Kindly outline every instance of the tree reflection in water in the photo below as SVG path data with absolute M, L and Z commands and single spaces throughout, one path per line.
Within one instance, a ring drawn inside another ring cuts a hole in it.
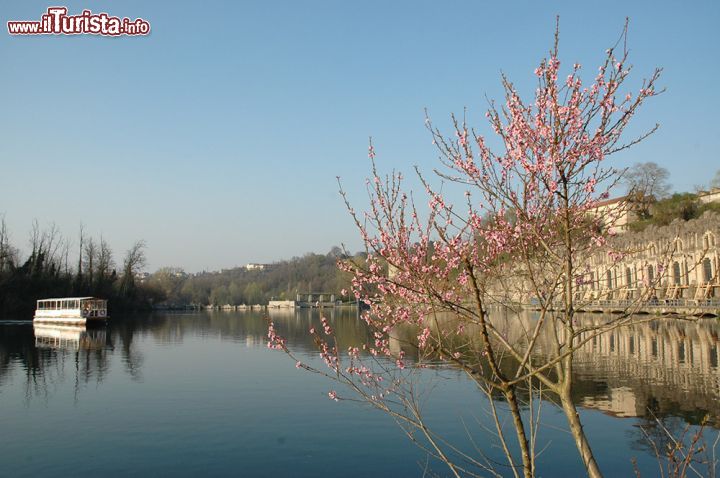
M 27 401 L 35 397 L 47 400 L 60 383 L 73 380 L 76 399 L 81 388 L 92 385 L 100 388 L 114 365 L 113 356 L 119 357 L 123 372 L 136 381 L 142 381 L 147 339 L 156 344 L 170 346 L 182 344 L 186 337 L 206 337 L 233 342 L 245 347 L 265 347 L 268 322 L 263 318 L 269 314 L 281 334 L 287 338 L 295 350 L 308 354 L 316 354 L 308 329 L 320 323 L 318 310 L 300 309 L 259 312 L 204 312 L 140 315 L 114 318 L 104 328 L 62 332 L 34 331 L 32 324 L 0 324 L 0 391 L 21 379 Z M 716 320 L 702 319 L 690 321 L 667 318 L 648 319 L 646 322 L 615 330 L 586 343 L 575 355 L 576 366 L 575 399 L 579 405 L 619 417 L 638 417 L 644 419 L 649 431 L 654 429 L 656 416 L 674 430 L 686 423 L 697 424 L 708 414 L 710 427 L 720 428 L 720 371 L 718 364 L 720 325 Z M 342 349 L 369 341 L 368 331 L 354 309 L 325 309 L 324 313 L 336 331 Z M 505 321 L 509 338 L 519 340 L 518 324 L 529 327 L 535 319 L 532 313 L 515 314 L 507 312 L 495 314 L 495 321 Z M 400 331 L 391 346 L 404 349 L 409 359 L 416 357 L 416 331 Z M 586 314 L 579 320 L 594 323 L 609 319 L 601 315 Z

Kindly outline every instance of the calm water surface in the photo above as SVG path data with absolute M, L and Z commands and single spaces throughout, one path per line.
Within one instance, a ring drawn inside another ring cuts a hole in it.
M 34 330 L 32 325 L 6 322 L 0 324 L 0 475 L 119 476 L 128 474 L 186 476 L 421 476 L 427 461 L 423 452 L 411 444 L 388 417 L 363 405 L 327 400 L 327 391 L 336 387 L 323 378 L 298 370 L 286 355 L 265 348 L 266 323 L 258 312 L 202 312 L 115 318 L 104 328 L 86 331 Z M 660 322 L 617 331 L 587 346 L 577 358 L 577 402 L 583 406 L 582 415 L 602 467 L 609 476 L 632 476 L 631 457 L 636 457 L 644 476 L 655 476 L 658 468 L 639 427 L 644 425 L 654 432 L 650 410 L 675 432 L 709 414 L 712 427 L 720 425 L 720 376 L 718 361 L 720 326 L 712 320 L 691 323 L 664 319 Z M 468 444 L 467 432 L 479 443 L 488 439 L 476 425 L 487 419 L 482 396 L 457 371 L 427 372 L 426 380 L 434 385 L 424 407 L 431 422 L 448 437 Z M 559 411 L 549 404 L 543 408 L 542 444 L 549 446 L 538 461 L 542 476 L 575 476 L 582 471 Z M 272 316 L 276 324 L 305 362 L 314 363 L 317 356 L 305 331 L 318 319 L 317 312 L 303 310 Z M 342 341 L 361 343 L 368 334 L 353 310 L 327 313 Z M 445 475 L 443 467 L 429 462 L 435 471 Z

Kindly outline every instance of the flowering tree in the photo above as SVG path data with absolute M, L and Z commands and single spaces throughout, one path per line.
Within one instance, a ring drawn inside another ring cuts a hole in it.
M 582 325 L 576 318 L 576 289 L 587 280 L 586 261 L 593 251 L 607 244 L 607 225 L 620 210 L 603 211 L 598 207 L 619 176 L 606 162 L 609 155 L 636 144 L 656 129 L 628 141 L 621 140 L 624 129 L 645 100 L 657 94 L 655 84 L 661 71 L 656 69 L 634 94 L 623 89 L 631 69 L 625 45 L 626 31 L 607 55 L 590 85 L 583 83 L 581 65 L 573 64 L 561 79 L 557 29 L 553 49 L 534 71 L 538 84 L 533 101 L 525 102 L 509 79 L 502 77 L 506 100 L 501 106 L 491 103 L 486 116 L 501 146 L 498 151 L 488 146 L 485 138 L 453 115 L 453 134 L 445 136 L 427 117 L 427 126 L 440 153 L 442 167 L 435 171 L 444 184 L 463 188 L 465 201 L 454 205 L 417 169 L 429 201 L 427 207 L 420 207 L 402 187 L 402 174 L 394 173 L 384 177 L 377 170 L 372 142 L 368 148 L 373 170 L 368 186 L 371 202 L 368 212 L 356 213 L 340 189 L 368 249 L 366 263 L 340 262 L 340 267 L 353 274 L 351 294 L 370 307 L 362 316 L 374 334 L 374 342 L 341 351 L 329 324 L 324 320 L 322 330 L 310 329 L 328 369 L 324 372 L 298 361 L 296 366 L 328 375 L 350 387 L 352 394 L 329 393 L 330 399 L 362 399 L 391 414 L 414 440 L 420 433 L 429 452 L 446 463 L 455 476 L 493 469 L 491 461 L 443 441 L 424 421 L 418 398 L 418 375 L 424 367 L 452 367 L 465 373 L 489 397 L 501 396 L 512 424 L 508 433 L 491 399 L 496 435 L 515 477 L 535 475 L 538 393 L 550 394 L 560 404 L 589 477 L 602 476 L 572 398 L 573 351 L 596 335 L 627 322 L 629 314 L 621 314 L 610 323 Z M 530 304 L 538 310 L 537 318 L 529 321 L 501 314 L 496 308 Z M 271 325 L 269 346 L 292 353 Z M 614 257 L 620 258 L 623 251 L 613 251 Z M 530 414 L 520 412 L 527 405 Z

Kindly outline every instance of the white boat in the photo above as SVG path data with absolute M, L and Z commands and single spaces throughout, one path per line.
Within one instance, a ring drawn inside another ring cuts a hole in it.
M 99 299 L 92 297 L 78 297 L 76 298 L 54 298 L 38 300 L 33 322 L 36 323 L 53 323 L 83 325 L 94 322 L 101 322 L 107 320 L 107 300 Z

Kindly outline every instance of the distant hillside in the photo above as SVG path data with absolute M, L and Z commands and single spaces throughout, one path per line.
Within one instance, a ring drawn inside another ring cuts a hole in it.
M 170 305 L 194 304 L 199 305 L 217 305 L 266 304 L 272 298 L 283 300 L 294 300 L 298 293 L 318 292 L 333 293 L 339 297 L 342 289 L 349 289 L 351 279 L 349 275 L 338 270 L 336 265 L 339 258 L 350 258 L 341 254 L 340 248 L 335 247 L 326 255 L 310 253 L 303 256 L 267 265 L 262 269 L 241 267 L 214 272 L 205 272 L 197 274 L 186 274 L 181 269 L 171 268 L 163 268 L 148 277 L 144 282 L 159 294 L 165 297 L 164 303 Z M 360 254 L 354 257 L 359 260 L 364 260 L 364 255 Z

